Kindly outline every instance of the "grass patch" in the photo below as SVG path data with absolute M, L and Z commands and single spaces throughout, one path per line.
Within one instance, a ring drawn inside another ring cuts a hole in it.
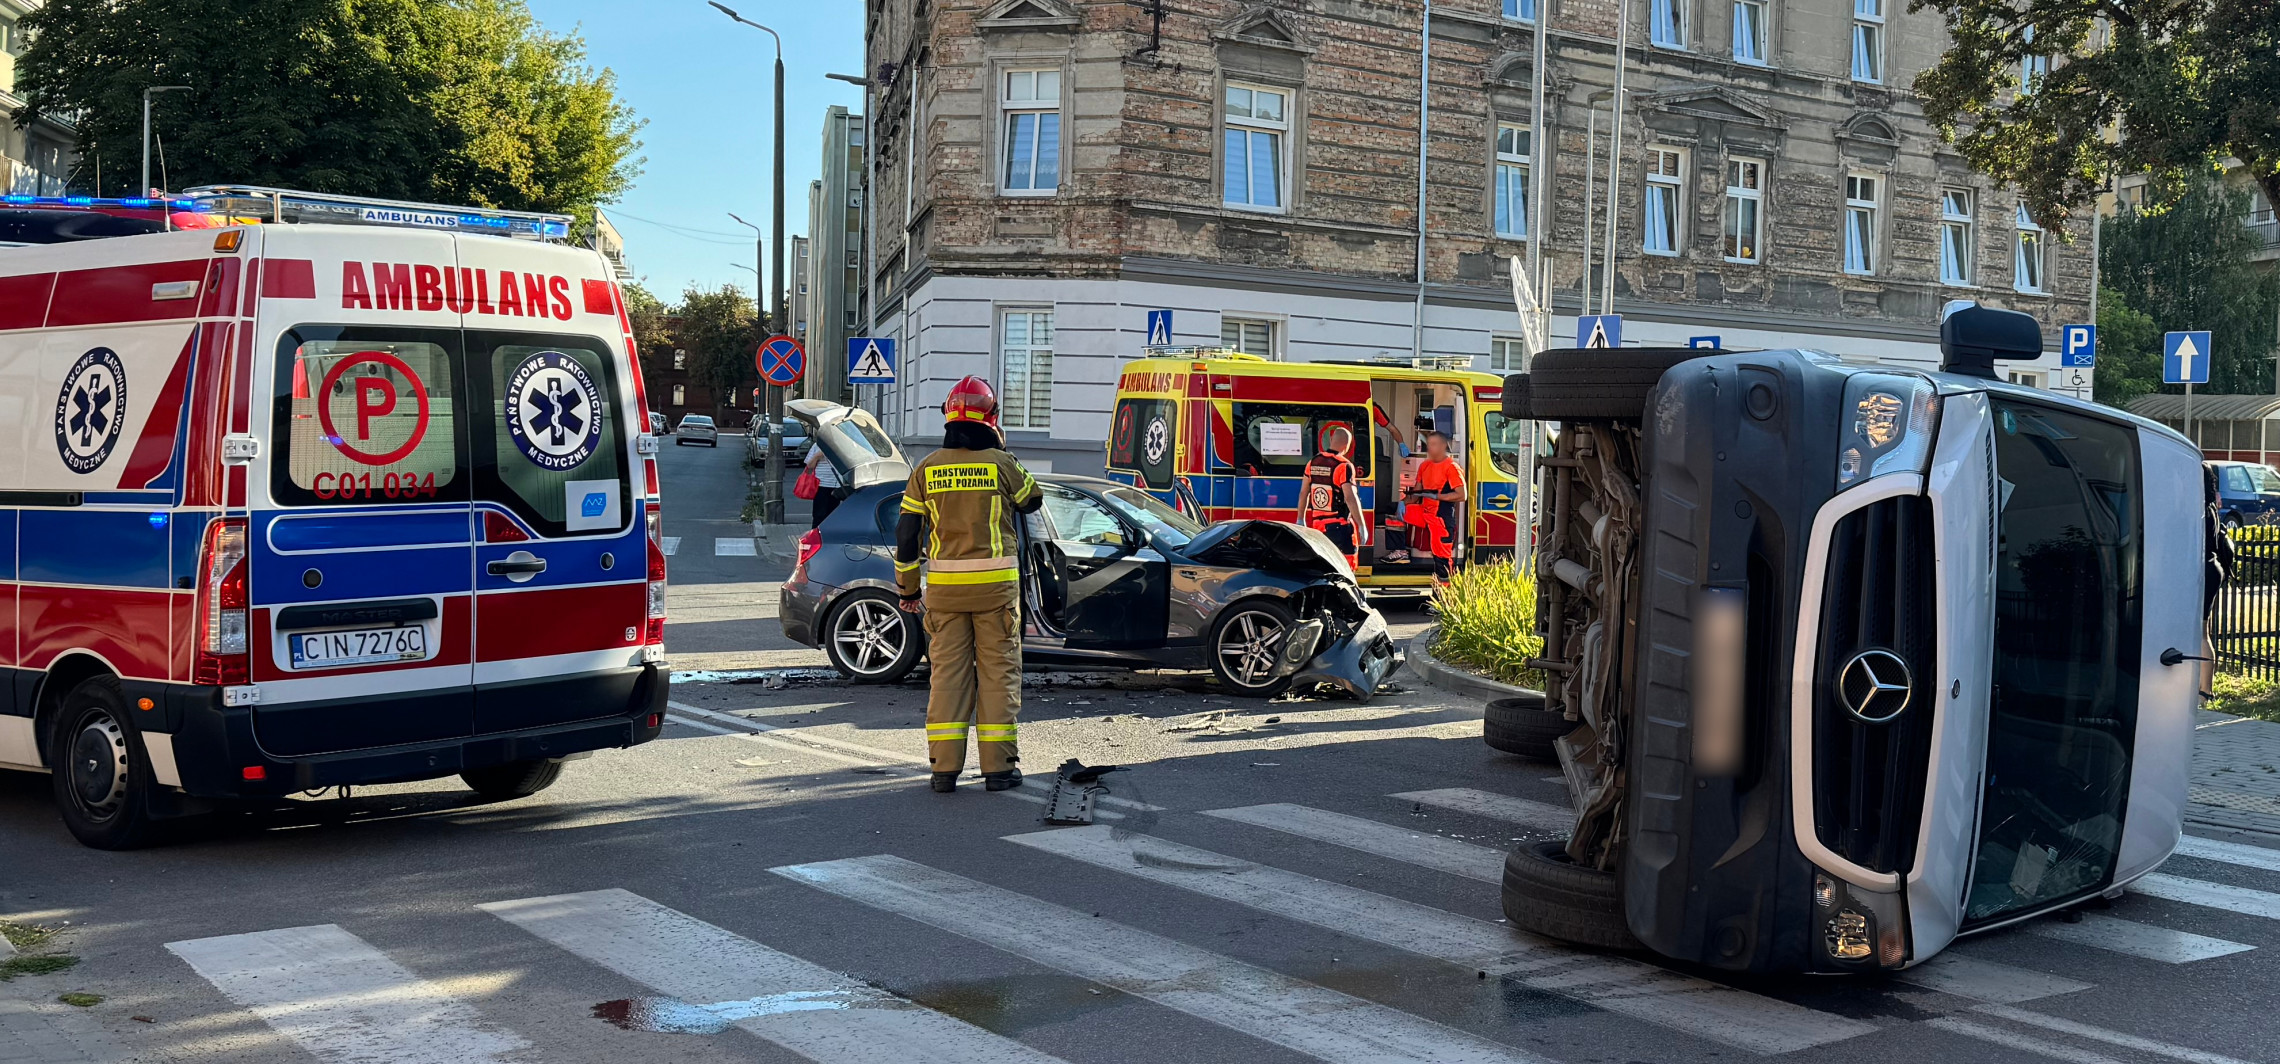
M 740 512 L 739 520 L 746 522 L 758 521 L 765 512 L 765 500 L 761 478 L 754 478 L 749 487 Z
M 2204 708 L 2233 715 L 2280 722 L 2280 682 L 2234 674 L 2219 672 L 2213 677 L 2212 692 L 2216 697 L 2204 703 Z
M 1542 674 L 1524 663 L 1542 653 L 1542 641 L 1535 633 L 1536 582 L 1532 574 L 1518 573 L 1510 563 L 1467 565 L 1456 570 L 1448 584 L 1435 593 L 1434 606 L 1440 626 L 1431 650 L 1442 661 L 1459 665 L 1506 683 L 1540 689 L 1543 685 Z
M 9 943 L 19 951 L 29 951 L 39 946 L 55 936 L 59 929 L 34 925 L 4 922 L 0 922 L 0 937 L 5 937 Z
M 68 992 L 58 996 L 57 1000 L 61 1003 L 82 1008 L 92 1007 L 100 1003 L 105 999 L 100 995 L 83 992 Z
M 0 960 L 0 982 L 9 981 L 19 976 L 51 974 L 69 969 L 78 963 L 78 958 L 68 955 L 20 955 Z

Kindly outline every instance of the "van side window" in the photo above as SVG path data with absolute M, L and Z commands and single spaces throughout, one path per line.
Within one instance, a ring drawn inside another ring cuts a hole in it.
M 2224 481 L 2224 490 L 2241 493 L 2252 493 L 2257 490 L 2251 481 L 2249 467 L 2237 465 L 2220 467 Z
M 623 454 L 618 380 L 605 344 L 592 338 L 469 331 L 467 335 L 479 408 L 490 416 L 473 437 L 478 497 L 507 505 L 545 536 L 615 533 L 631 522 L 634 505 Z
M 1237 476 L 1302 476 L 1306 465 L 1317 452 L 1323 432 L 1333 425 L 1342 425 L 1352 432 L 1357 443 L 1350 454 L 1358 480 L 1371 477 L 1371 449 L 1364 441 L 1370 440 L 1371 419 L 1367 407 L 1323 404 L 1235 402 L 1234 458 Z
M 1138 471 L 1146 487 L 1162 490 L 1172 486 L 1176 461 L 1177 413 L 1174 401 L 1159 399 L 1126 399 L 1119 403 L 1113 421 L 1108 465 L 1114 468 Z
M 271 495 L 279 504 L 304 506 L 348 503 L 462 501 L 467 498 L 456 332 L 301 325 L 281 337 L 273 395 Z

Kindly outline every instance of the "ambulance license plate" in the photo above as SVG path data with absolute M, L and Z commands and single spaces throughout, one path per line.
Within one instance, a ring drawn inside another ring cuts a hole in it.
M 289 636 L 291 667 L 295 669 L 318 669 L 363 664 L 424 660 L 429 656 L 424 625 L 405 625 L 297 634 Z

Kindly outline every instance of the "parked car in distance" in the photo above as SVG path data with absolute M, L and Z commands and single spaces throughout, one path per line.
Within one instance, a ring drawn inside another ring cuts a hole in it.
M 797 420 L 787 418 L 782 424 L 782 443 L 787 468 L 797 467 L 804 462 L 810 442 L 809 429 Z M 756 415 L 746 442 L 746 457 L 751 464 L 757 466 L 765 462 L 769 442 L 766 417 Z
M 2216 471 L 2220 520 L 2228 530 L 2250 524 L 2270 524 L 2280 520 L 2280 471 L 2263 464 L 2228 461 L 2212 461 L 2205 464 Z
M 648 414 L 649 431 L 654 435 L 663 436 L 671 434 L 669 422 L 665 414 L 653 411 Z
M 1025 664 L 1065 667 L 1209 669 L 1231 693 L 1264 699 L 1295 685 L 1328 683 L 1357 698 L 1369 699 L 1402 662 L 1380 613 L 1368 605 L 1343 558 L 1320 532 L 1288 523 L 1258 520 L 1201 525 L 1191 495 L 1172 506 L 1139 489 L 1099 478 L 1038 474 L 1045 503 L 1019 523 Z M 894 683 L 910 673 L 924 652 L 919 618 L 898 609 L 894 570 L 895 529 L 909 465 L 869 413 L 817 400 L 796 400 L 788 405 L 794 416 L 810 423 L 848 494 L 820 527 L 800 537 L 796 568 L 781 588 L 779 619 L 787 639 L 825 649 L 838 672 L 858 683 Z
M 675 445 L 687 445 L 693 442 L 701 442 L 710 447 L 718 447 L 718 430 L 711 416 L 695 414 L 684 415 L 675 433 Z

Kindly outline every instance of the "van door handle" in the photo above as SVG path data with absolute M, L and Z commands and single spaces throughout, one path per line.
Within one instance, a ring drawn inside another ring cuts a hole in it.
M 523 582 L 546 570 L 548 562 L 524 550 L 517 550 L 505 558 L 491 561 L 486 567 L 489 574 L 495 576 L 504 576 L 517 582 Z

